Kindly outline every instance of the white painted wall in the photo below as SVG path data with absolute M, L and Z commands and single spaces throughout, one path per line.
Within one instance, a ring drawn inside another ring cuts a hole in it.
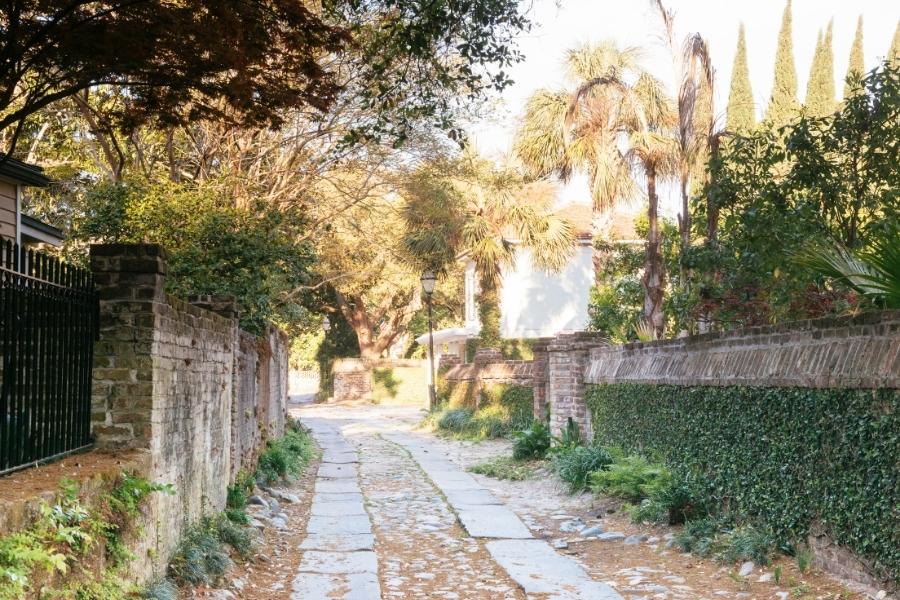
M 501 304 L 501 333 L 504 338 L 530 338 L 552 336 L 558 333 L 584 330 L 588 322 L 588 309 L 589 291 L 593 281 L 592 248 L 589 244 L 578 246 L 566 269 L 559 273 L 549 274 L 532 266 L 530 250 L 519 249 L 515 268 L 504 272 L 500 296 Z

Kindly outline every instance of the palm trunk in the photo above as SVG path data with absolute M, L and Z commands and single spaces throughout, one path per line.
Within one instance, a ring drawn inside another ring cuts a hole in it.
M 663 337 L 665 322 L 663 308 L 664 297 L 665 271 L 660 248 L 660 240 L 658 226 L 658 198 L 656 190 L 656 169 L 651 167 L 646 169 L 649 205 L 648 210 L 649 230 L 647 244 L 645 267 L 642 282 L 645 291 L 644 310 L 644 316 L 646 320 L 653 328 L 659 338 Z
M 690 226 L 691 228 L 689 205 L 689 192 L 688 187 L 689 181 L 689 177 L 685 175 L 681 179 L 682 212 L 679 216 L 678 221 L 681 238 L 681 248 L 682 256 L 690 244 Z

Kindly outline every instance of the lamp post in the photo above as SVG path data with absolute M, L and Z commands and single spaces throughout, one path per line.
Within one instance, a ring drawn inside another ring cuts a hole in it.
M 331 372 L 328 353 L 328 342 L 327 337 L 331 327 L 331 323 L 328 316 L 324 316 L 321 327 L 324 333 L 321 349 L 320 368 L 320 383 L 319 388 L 331 397 L 333 393 Z M 321 384 L 324 378 L 324 386 Z
M 428 310 L 429 342 L 429 402 L 428 406 L 429 410 L 433 410 L 436 405 L 435 376 L 434 355 L 433 326 L 432 303 L 432 295 L 434 291 L 436 282 L 436 277 L 434 272 L 429 270 L 424 272 L 420 278 L 424 295 L 425 293 Z

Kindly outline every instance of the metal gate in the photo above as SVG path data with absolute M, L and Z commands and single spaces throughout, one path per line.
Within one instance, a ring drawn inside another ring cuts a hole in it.
M 93 346 L 98 330 L 98 302 L 90 272 L 62 262 L 54 257 L 19 247 L 11 241 L 0 239 L 0 377 L 0 474 L 62 456 L 90 445 L 91 395 L 91 378 Z

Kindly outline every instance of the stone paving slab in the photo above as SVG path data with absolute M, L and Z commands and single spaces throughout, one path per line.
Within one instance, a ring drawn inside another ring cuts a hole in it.
M 356 534 L 371 533 L 371 525 L 367 515 L 345 516 L 340 517 L 318 516 L 313 515 L 309 518 L 307 526 L 307 532 L 328 535 Z
M 555 552 L 551 546 L 542 540 L 496 540 L 485 543 L 491 555 L 523 589 L 528 595 L 545 594 L 554 599 L 563 600 L 622 600 L 622 596 L 608 585 L 592 580 L 580 565 L 573 560 Z
M 349 464 L 358 463 L 359 459 L 356 452 L 338 452 L 329 450 L 324 452 L 323 451 L 322 462 L 328 464 Z
M 360 493 L 360 489 L 355 479 L 317 479 L 315 486 L 315 493 Z
M 343 501 L 338 501 L 324 500 L 314 497 L 311 507 L 310 514 L 314 516 L 334 517 L 367 515 L 363 503 L 355 500 Z
M 379 581 L 376 574 L 368 573 L 338 574 L 300 573 L 294 582 L 293 587 L 292 600 L 334 600 L 338 598 L 345 600 L 376 600 L 381 598 Z
M 460 505 L 455 507 L 459 520 L 471 537 L 482 538 L 528 539 L 533 537 L 530 531 L 518 517 L 509 509 L 501 505 Z
M 375 552 L 370 550 L 347 552 L 326 552 L 314 550 L 305 551 L 298 571 L 325 574 L 377 573 L 377 558 Z
M 450 506 L 457 507 L 463 505 L 473 506 L 480 505 L 497 505 L 502 504 L 489 490 L 482 488 L 483 489 L 461 490 L 452 490 L 444 493 Z
M 328 502 L 347 502 L 352 501 L 363 502 L 364 498 L 360 490 L 355 492 L 345 492 L 341 493 L 321 492 L 314 494 L 313 501 Z
M 358 470 L 356 464 L 342 464 L 324 463 L 319 466 L 319 469 L 317 474 L 320 478 L 343 479 L 356 479 L 358 475 Z
M 374 549 L 374 534 L 347 534 L 335 535 L 309 534 L 299 546 L 301 550 L 316 550 L 334 552 L 349 552 Z

